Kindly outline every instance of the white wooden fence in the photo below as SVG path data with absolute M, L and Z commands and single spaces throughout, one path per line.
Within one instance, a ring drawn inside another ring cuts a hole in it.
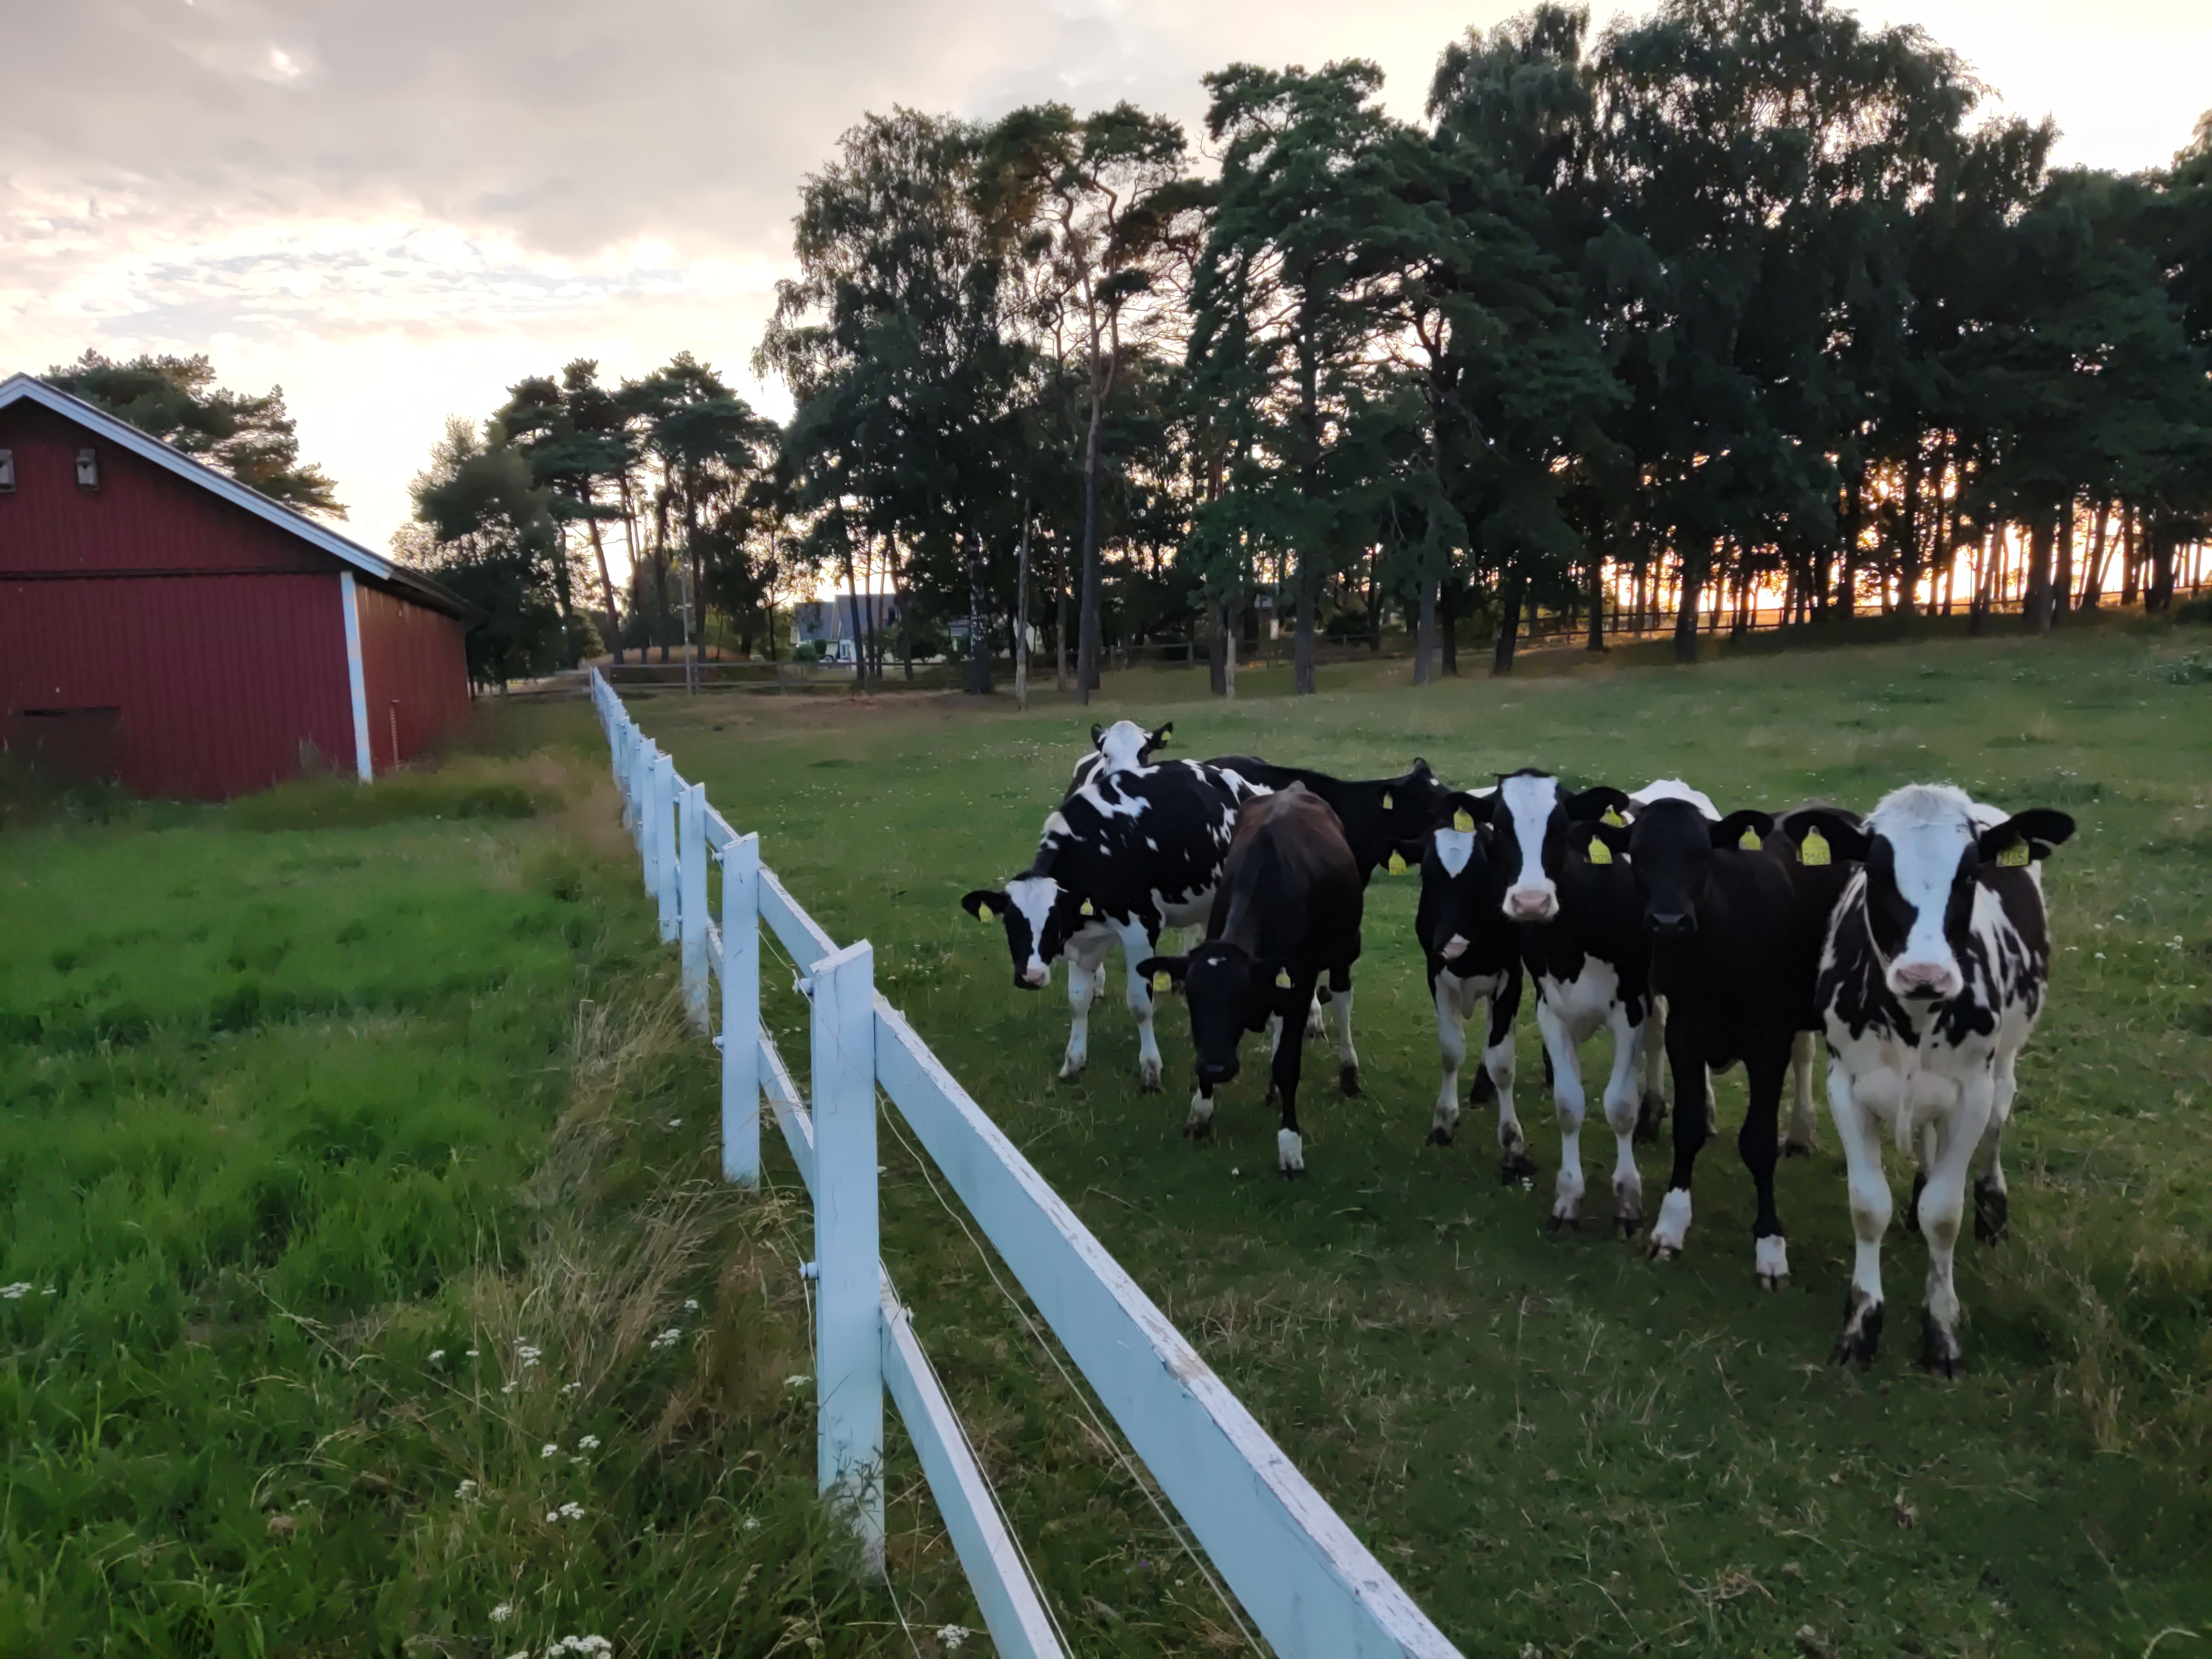
M 1253 1623 L 1282 1659 L 1457 1658 L 1456 1651 L 1386 1572 L 1200 1358 L 874 988 L 870 945 L 836 945 L 760 861 L 757 836 L 738 834 L 635 723 L 596 671 L 590 681 L 665 941 L 680 944 L 685 1005 L 695 1024 L 710 1029 L 710 981 L 720 981 L 723 1174 L 733 1182 L 757 1184 L 761 1102 L 767 1100 L 813 1200 L 820 1487 L 845 1505 L 875 1565 L 883 1553 L 883 1395 L 890 1391 L 997 1648 L 1018 1659 L 1060 1659 L 1066 1650 L 879 1259 L 876 1099 L 878 1088 L 897 1109 L 1066 1348 Z M 764 922 L 805 973 L 798 986 L 811 1003 L 811 1089 L 803 1098 L 759 1015 L 760 925 Z M 708 862 L 722 868 L 720 925 L 709 915 Z

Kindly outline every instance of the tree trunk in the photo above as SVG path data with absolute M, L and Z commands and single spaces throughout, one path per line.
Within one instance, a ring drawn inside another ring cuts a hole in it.
M 1493 650 L 1492 677 L 1508 676 L 1512 671 L 1522 606 L 1522 583 L 1516 574 L 1508 576 L 1502 592 L 1499 617 Z
M 2030 544 L 2025 608 L 2030 631 L 2039 634 L 2050 631 L 2052 622 L 2051 582 L 2056 510 L 2045 503 L 2036 509 L 2030 527 Z
M 1905 494 L 1900 514 L 1900 535 L 1898 546 L 1899 563 L 1897 612 L 1909 621 L 1917 614 L 1917 588 L 1922 571 L 1922 551 L 1919 538 L 1919 507 L 1923 465 L 1917 441 L 1908 461 Z
M 1209 690 L 1214 696 L 1225 696 L 1227 690 L 1227 665 L 1231 648 L 1230 602 L 1225 593 L 1210 603 L 1206 613 L 1210 635 L 1208 647 Z
M 1437 599 L 1439 584 L 1435 580 L 1423 579 L 1419 586 L 1419 604 L 1413 678 L 1415 684 L 1427 684 L 1434 677 L 1437 634 Z
M 2070 495 L 2060 507 L 2056 563 L 2051 602 L 2054 619 L 2063 617 L 2070 608 L 2073 587 L 2074 567 L 2075 504 Z
M 1085 705 L 1101 684 L 1102 622 L 1101 559 L 1098 529 L 1103 399 L 1093 392 L 1086 434 L 1085 457 L 1083 547 L 1077 673 L 1077 702 Z
M 1674 627 L 1674 654 L 1677 664 L 1692 665 L 1697 660 L 1700 572 L 1694 568 L 1686 552 L 1680 559 L 1680 593 Z
M 2150 574 L 2145 593 L 2145 609 L 2149 613 L 2163 613 L 2171 608 L 2174 592 L 2174 551 L 2177 537 L 2170 521 L 2154 519 L 2146 525 Z
M 1064 694 L 1068 690 L 1067 636 L 1068 592 L 1065 567 L 1064 543 L 1056 551 L 1055 568 L 1054 671 L 1056 692 Z
M 1602 653 L 1607 649 L 1604 614 L 1604 559 L 1594 551 L 1590 558 L 1588 602 L 1588 629 L 1585 649 L 1589 652 Z
M 586 523 L 593 550 L 609 623 L 612 661 L 618 665 L 623 662 L 622 648 L 619 643 L 621 623 L 599 523 L 596 518 L 586 518 Z
M 1015 683 L 1018 709 L 1027 709 L 1029 647 L 1028 633 L 1030 551 L 1030 526 L 1024 502 L 1024 522 L 1018 557 L 1018 588 L 1015 647 Z
M 982 539 L 971 527 L 962 532 L 965 546 L 969 592 L 969 657 L 965 690 L 967 695 L 988 695 L 992 690 L 988 637 L 989 601 L 987 566 Z
M 2103 589 L 2103 575 L 2106 556 L 2107 522 L 2109 514 L 2109 504 L 2100 500 L 2093 504 L 2094 516 L 2091 532 L 2091 546 L 2077 609 L 2093 611 L 2100 607 Z
M 1297 612 L 1294 648 L 1294 696 L 1313 695 L 1316 690 L 1316 638 L 1318 604 L 1318 575 L 1308 567 L 1308 559 L 1300 559 L 1301 568 L 1297 580 Z
M 1456 617 L 1452 588 L 1439 581 L 1437 598 L 1441 626 L 1440 652 L 1443 673 L 1455 678 L 1459 672 L 1456 646 Z
M 2140 562 L 2138 558 L 2136 510 L 2130 504 L 2123 503 L 2121 508 L 2123 583 L 2122 605 L 2130 608 L 2136 604 L 2139 597 Z

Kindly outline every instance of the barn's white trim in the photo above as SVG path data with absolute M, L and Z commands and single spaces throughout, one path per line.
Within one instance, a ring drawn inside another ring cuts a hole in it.
M 361 640 L 356 586 L 353 571 L 340 572 L 340 580 L 356 767 L 360 781 L 365 783 L 374 781 L 373 760 L 365 692 L 365 673 Z
M 391 583 L 430 600 L 434 607 L 465 614 L 465 604 L 415 571 L 398 565 L 82 400 L 27 374 L 17 374 L 0 382 L 0 410 L 24 401 L 39 404 L 104 439 L 196 484 L 343 562 L 347 565 L 381 582 Z

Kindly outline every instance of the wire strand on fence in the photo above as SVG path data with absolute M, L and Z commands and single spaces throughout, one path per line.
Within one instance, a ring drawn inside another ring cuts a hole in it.
M 1247 1623 L 1239 1607 L 1213 1573 L 1187 1534 L 1165 1509 L 1152 1486 L 1110 1429 L 1105 1424 L 1035 1320 L 1002 1279 L 989 1253 L 957 1209 L 948 1202 L 922 1155 L 900 1128 L 894 1112 L 883 1115 L 893 1134 L 917 1165 L 938 1202 L 968 1238 L 999 1292 L 1023 1322 L 1075 1398 L 1096 1433 L 1154 1510 L 1164 1527 L 1215 1594 L 1252 1650 L 1265 1656 L 1269 1650 Z

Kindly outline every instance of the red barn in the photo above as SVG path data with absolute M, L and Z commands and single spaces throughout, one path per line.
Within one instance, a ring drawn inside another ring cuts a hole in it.
M 463 638 L 476 613 L 451 592 L 33 376 L 0 381 L 0 741 L 14 754 L 67 775 L 112 777 L 143 794 L 216 799 L 257 789 L 308 770 L 333 767 L 368 780 L 418 751 L 466 715 L 470 701 Z

